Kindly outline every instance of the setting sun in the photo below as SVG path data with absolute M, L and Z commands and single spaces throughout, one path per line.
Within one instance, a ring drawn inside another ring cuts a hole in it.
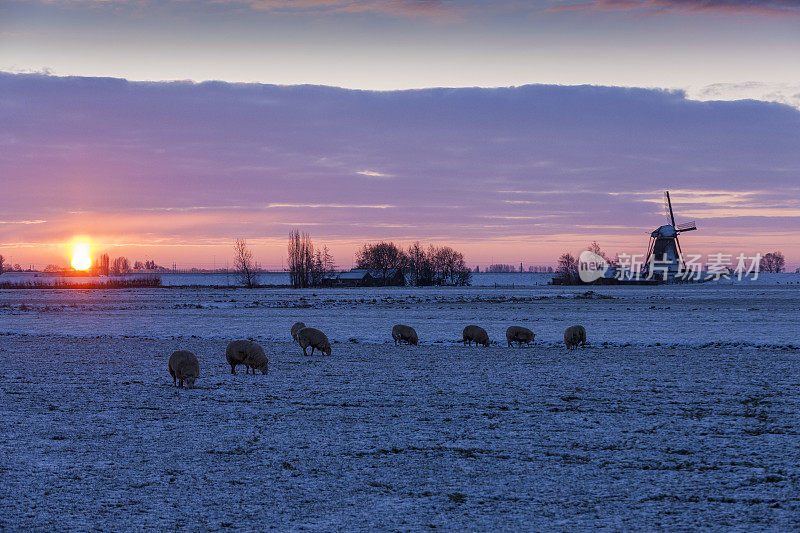
M 71 266 L 77 270 L 87 270 L 92 266 L 91 253 L 91 242 L 86 238 L 76 238 L 72 244 L 72 253 Z

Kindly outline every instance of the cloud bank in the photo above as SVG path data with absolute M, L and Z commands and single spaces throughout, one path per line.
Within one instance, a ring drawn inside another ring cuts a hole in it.
M 370 13 L 403 17 L 419 17 L 461 20 L 469 13 L 481 15 L 516 12 L 538 13 L 543 12 L 596 11 L 614 11 L 659 14 L 679 13 L 688 14 L 711 14 L 800 16 L 800 1 L 794 0 L 557 0 L 486 2 L 471 0 L 201 0 L 192 3 L 210 6 L 244 6 L 255 10 L 276 13 L 318 15 L 345 13 Z M 186 4 L 181 0 L 37 0 L 41 3 L 66 6 L 75 5 L 116 8 L 121 6 L 149 9 L 168 5 L 181 6 Z
M 796 0 L 593 0 L 588 2 L 567 3 L 548 8 L 549 12 L 572 11 L 619 11 L 646 14 L 668 14 L 672 13 L 695 14 L 759 15 L 780 16 L 800 16 L 800 1 Z
M 610 249 L 634 252 L 646 245 L 647 232 L 663 222 L 662 190 L 671 189 L 679 220 L 696 219 L 701 230 L 687 237 L 684 247 L 697 249 L 782 247 L 786 253 L 800 254 L 796 237 L 800 227 L 800 112 L 788 106 L 751 101 L 696 102 L 678 92 L 586 86 L 530 86 L 494 89 L 438 89 L 384 92 L 358 91 L 316 86 L 173 82 L 144 83 L 102 78 L 60 78 L 42 75 L 0 74 L 0 159 L 2 227 L 0 253 L 14 256 L 51 253 L 75 234 L 88 234 L 107 244 L 136 245 L 161 261 L 195 261 L 212 254 L 227 255 L 234 236 L 251 238 L 266 264 L 279 265 L 289 227 L 307 228 L 317 240 L 331 242 L 344 264 L 360 241 L 381 239 L 443 241 L 462 245 L 475 263 L 493 260 L 547 262 L 559 251 L 598 239 Z

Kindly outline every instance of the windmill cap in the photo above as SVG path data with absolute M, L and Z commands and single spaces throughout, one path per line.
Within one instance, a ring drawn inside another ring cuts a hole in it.
M 677 236 L 678 233 L 674 226 L 667 224 L 668 225 L 663 225 L 658 228 L 651 233 L 651 237 L 660 237 L 669 238 Z

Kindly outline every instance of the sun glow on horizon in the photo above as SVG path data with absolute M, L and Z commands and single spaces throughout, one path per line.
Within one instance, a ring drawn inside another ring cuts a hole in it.
M 72 241 L 71 248 L 71 264 L 74 269 L 84 271 L 89 269 L 92 265 L 91 252 L 91 243 L 89 239 L 85 237 L 77 237 Z

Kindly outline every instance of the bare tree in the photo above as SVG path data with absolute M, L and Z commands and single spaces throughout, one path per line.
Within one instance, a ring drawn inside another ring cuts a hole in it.
M 329 275 L 333 273 L 335 267 L 333 258 L 326 245 L 320 250 L 315 251 L 313 243 L 308 233 L 301 233 L 295 228 L 289 233 L 288 256 L 288 262 L 291 286 L 297 288 L 305 288 L 324 285 Z
M 776 251 L 765 254 L 760 260 L 759 268 L 761 272 L 770 273 L 780 273 L 784 271 L 785 265 L 785 258 L 781 251 Z
M 417 286 L 423 286 L 432 285 L 434 281 L 434 274 L 432 265 L 430 259 L 422 246 L 419 242 L 416 242 L 408 248 L 407 254 L 411 276 L 411 284 Z
M 389 242 L 382 242 L 375 244 L 364 244 L 360 250 L 356 253 L 356 268 L 381 270 L 384 285 L 386 284 L 389 270 L 398 269 L 404 273 L 410 262 L 408 257 L 403 250 L 393 243 Z
M 607 260 L 608 262 L 608 258 L 606 254 L 601 248 L 597 241 L 593 241 L 588 247 L 587 250 Z
M 110 271 L 113 275 L 119 275 L 128 272 L 130 269 L 130 264 L 129 260 L 125 257 L 119 257 L 115 258 L 111 264 Z
M 4 262 L 5 260 L 3 255 L 0 255 L 0 274 L 2 274 L 4 272 L 5 268 L 5 264 Z
M 245 239 L 236 239 L 234 245 L 234 270 L 240 283 L 248 288 L 254 288 L 258 279 L 257 266 L 254 261 L 252 252 L 247 245 Z
M 289 240 L 288 260 L 290 275 L 290 280 L 293 287 L 298 288 L 306 288 L 312 285 L 313 255 L 313 245 L 308 234 L 295 229 L 290 231 Z
M 110 272 L 110 259 L 107 253 L 104 253 L 100 255 L 95 263 L 95 268 L 98 275 L 108 276 Z
M 447 246 L 439 247 L 435 247 L 431 245 L 428 252 L 428 256 L 433 267 L 434 275 L 434 282 L 439 285 L 456 285 L 460 286 L 469 285 L 471 280 L 471 273 L 465 262 L 463 254 Z
M 558 264 L 556 271 L 560 277 L 572 281 L 577 280 L 579 275 L 578 270 L 578 260 L 569 252 L 563 254 L 559 257 Z
M 315 285 L 320 286 L 325 284 L 327 279 L 332 276 L 335 270 L 335 266 L 333 257 L 328 248 L 327 245 L 323 245 L 323 249 L 316 252 L 315 267 L 314 278 L 315 276 Z

